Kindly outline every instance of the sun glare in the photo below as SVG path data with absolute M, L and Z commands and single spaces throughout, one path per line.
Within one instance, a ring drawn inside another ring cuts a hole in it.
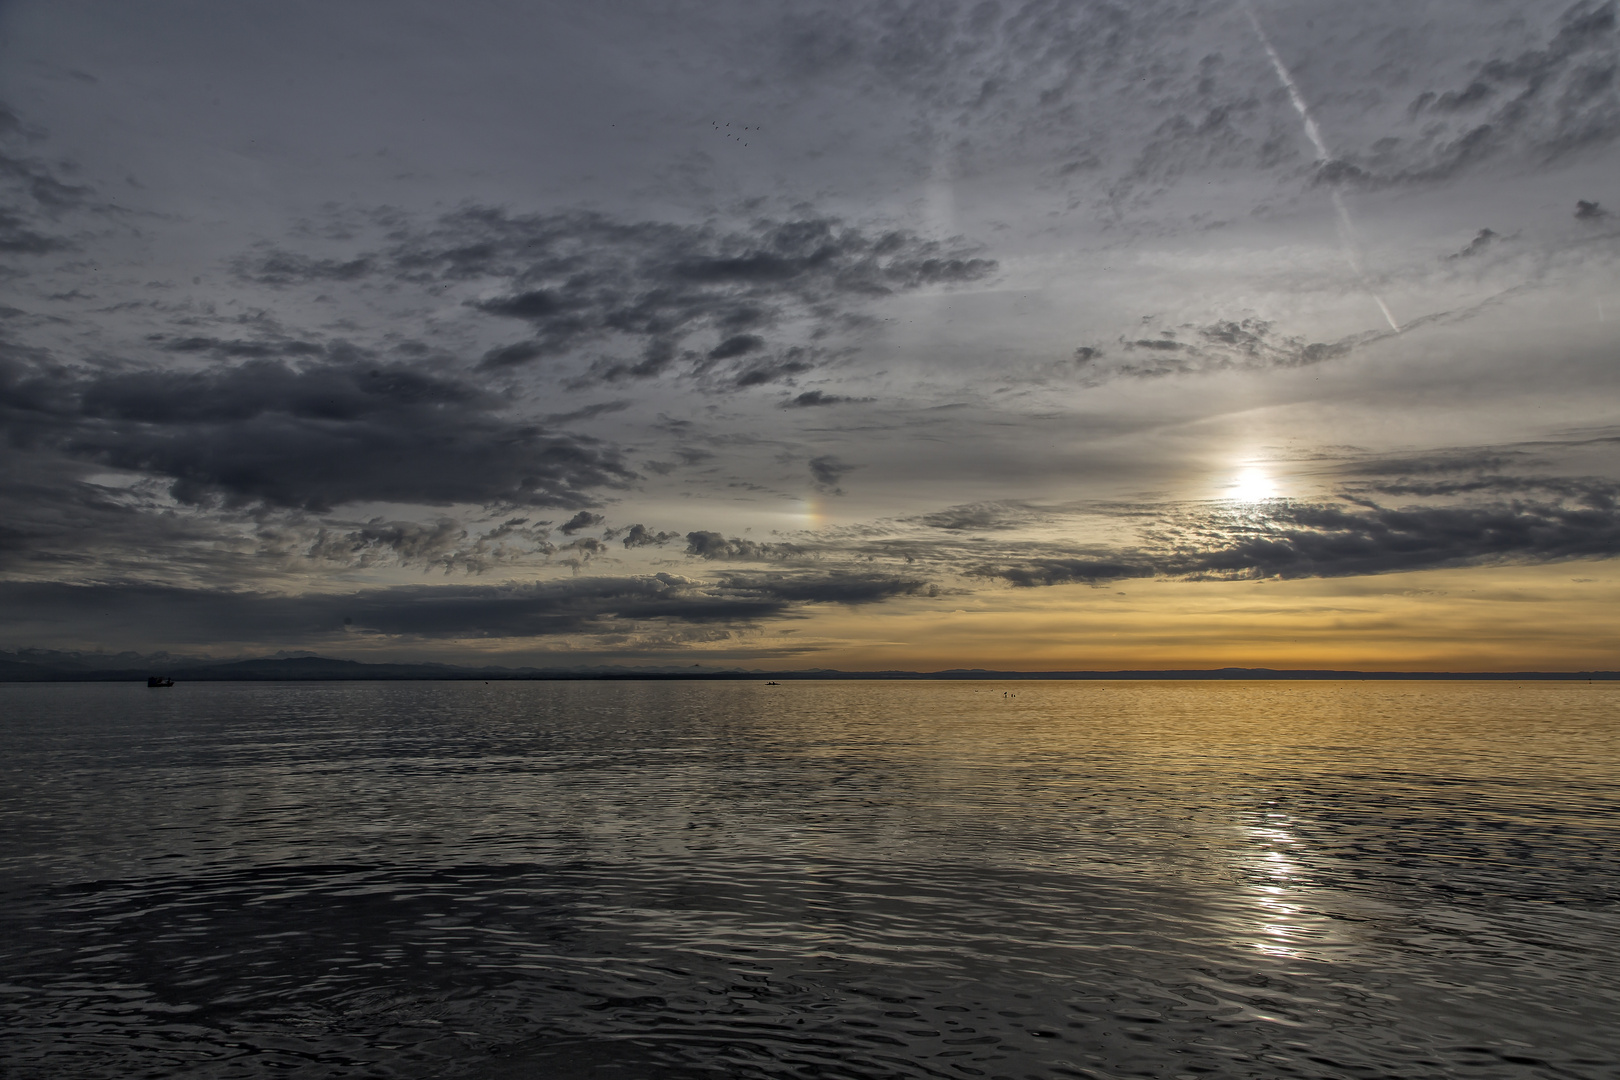
M 1229 488 L 1229 497 L 1237 501 L 1254 503 L 1276 497 L 1276 489 L 1271 477 L 1259 468 L 1251 467 L 1241 471 Z

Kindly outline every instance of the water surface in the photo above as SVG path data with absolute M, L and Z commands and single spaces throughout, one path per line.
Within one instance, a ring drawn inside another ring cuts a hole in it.
M 1620 686 L 1559 683 L 833 683 L 408 683 L 5 686 L 0 695 L 0 1071 L 7 1077 L 881 1077 L 1612 1077 L 1620 1074 L 1620 812 Z

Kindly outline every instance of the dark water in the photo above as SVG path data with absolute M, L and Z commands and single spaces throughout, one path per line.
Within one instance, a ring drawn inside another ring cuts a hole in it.
M 0 687 L 0 1073 L 7 1077 L 660 1077 L 1617 1077 L 1620 1059 L 1620 686 L 1573 684 L 502 684 L 140 685 Z

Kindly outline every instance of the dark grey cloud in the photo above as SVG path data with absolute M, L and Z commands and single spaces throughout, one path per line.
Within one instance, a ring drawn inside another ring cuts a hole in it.
M 1028 525 L 1030 515 L 1020 506 L 1003 503 L 980 503 L 969 505 L 950 507 L 945 510 L 921 516 L 918 522 L 931 528 L 952 531 L 1012 530 Z
M 482 366 L 486 368 L 499 368 L 520 365 L 539 358 L 546 354 L 542 343 L 534 341 L 521 341 L 515 343 L 490 349 L 483 355 Z
M 1445 180 L 1499 158 L 1543 165 L 1585 150 L 1613 143 L 1620 134 L 1620 97 L 1614 55 L 1617 18 L 1614 0 L 1577 3 L 1566 8 L 1548 40 L 1522 50 L 1477 61 L 1465 84 L 1424 90 L 1413 98 L 1406 112 L 1414 130 L 1403 138 L 1388 136 L 1377 145 L 1326 164 L 1319 177 L 1326 182 L 1372 186 Z
M 873 572 L 846 571 L 808 574 L 790 574 L 766 572 L 724 574 L 721 578 L 730 589 L 757 592 L 795 603 L 835 603 L 851 605 L 872 603 L 902 596 L 939 596 L 939 588 L 924 579 Z
M 406 563 L 439 562 L 457 550 L 468 538 L 467 530 L 455 519 L 441 517 L 428 522 L 406 522 L 375 519 L 355 529 L 344 531 L 321 530 L 310 548 L 311 556 L 341 561 L 348 565 L 366 566 L 374 553 L 383 552 Z
M 1188 0 L 971 2 L 926 4 L 800 5 L 781 22 L 770 76 L 799 85 L 856 85 L 871 98 L 901 98 L 927 118 L 924 127 L 950 136 L 954 159 L 969 173 L 1026 164 L 1074 193 L 1070 208 L 1091 203 L 1116 214 L 1143 208 L 1191 177 L 1236 172 L 1373 187 L 1441 182 L 1495 163 L 1540 167 L 1613 142 L 1620 134 L 1614 51 L 1616 8 L 1611 0 L 1570 4 L 1544 34 L 1525 17 L 1482 20 L 1469 8 L 1388 4 L 1259 6 L 1259 15 L 1337 156 L 1320 163 L 1241 5 Z
M 622 544 L 626 549 L 652 546 L 662 546 L 674 540 L 680 539 L 679 534 L 648 529 L 645 525 L 638 523 L 630 526 L 625 532 L 622 538 Z
M 1163 523 L 1145 546 L 1132 550 L 1030 558 L 978 565 L 969 572 L 1023 586 L 1102 582 L 1139 577 L 1281 578 L 1342 577 L 1507 562 L 1537 562 L 1620 556 L 1620 512 L 1611 501 L 1603 506 L 1523 501 L 1474 506 L 1428 506 L 1386 507 L 1367 501 L 1340 503 L 1274 502 L 1255 508 L 1190 515 Z
M 708 353 L 708 359 L 713 360 L 728 359 L 757 351 L 765 347 L 766 341 L 762 336 L 751 334 L 738 334 L 725 339 Z
M 593 556 L 605 553 L 609 550 L 607 545 L 603 540 L 592 537 L 576 538 L 557 549 L 559 553 L 576 553 L 578 559 L 587 560 Z
M 1331 577 L 1504 561 L 1541 561 L 1620 554 L 1620 515 L 1612 509 L 1529 502 L 1517 502 L 1482 506 L 1390 508 L 1376 505 L 1284 504 L 1268 511 L 1251 527 L 1240 520 L 1214 523 L 1213 537 L 1219 546 L 1193 557 L 1187 572 L 1289 577 Z
M 1158 332 L 1158 336 L 1119 340 L 1121 357 L 1106 367 L 1091 363 L 1102 355 L 1097 350 L 1086 350 L 1085 378 L 1096 380 L 1117 376 L 1143 378 L 1234 370 L 1265 370 L 1312 366 L 1345 356 L 1359 345 L 1388 336 L 1382 331 L 1360 334 L 1333 342 L 1312 342 L 1305 338 L 1279 333 L 1272 322 L 1251 317 L 1238 320 L 1222 320 L 1202 326 L 1185 326 Z
M 1104 557 L 1058 556 L 1030 558 L 1009 564 L 1000 565 L 986 564 L 969 570 L 969 575 L 1004 580 L 1018 587 L 1031 587 L 1081 583 L 1093 585 L 1128 579 L 1157 576 L 1161 571 L 1150 561 L 1130 562 Z
M 814 369 L 817 351 L 795 346 L 784 350 L 780 355 L 765 361 L 752 363 L 736 375 L 733 383 L 738 389 L 775 382 Z
M 1446 257 L 1449 261 L 1476 256 L 1487 250 L 1496 241 L 1500 239 L 1500 235 L 1490 228 L 1480 229 L 1469 244 L 1462 249 Z
M 1578 200 L 1574 214 L 1575 219 L 1586 221 L 1600 221 L 1610 216 L 1610 212 L 1604 208 L 1596 201 Z
M 1515 285 L 1464 305 L 1405 318 L 1399 328 L 1378 328 L 1323 342 L 1280 332 L 1275 323 L 1250 316 L 1239 319 L 1222 319 L 1203 325 L 1186 323 L 1150 336 L 1119 339 L 1119 356 L 1106 362 L 1097 350 L 1075 368 L 1082 384 L 1097 385 L 1113 378 L 1153 378 L 1235 371 L 1265 371 L 1308 367 L 1339 359 L 1369 345 L 1405 335 L 1422 328 L 1460 323 L 1527 292 L 1527 285 Z
M 1404 497 L 1437 498 L 1483 495 L 1511 495 L 1551 497 L 1598 509 L 1612 509 L 1620 497 L 1620 484 L 1597 478 L 1539 477 L 1532 476 L 1480 475 L 1480 476 L 1425 480 L 1404 479 L 1366 484 L 1364 489 L 1373 494 Z
M 557 551 L 548 540 L 551 522 L 520 516 L 493 522 L 436 514 L 415 521 L 377 517 L 359 521 L 260 504 L 234 511 L 211 504 L 175 505 L 167 479 L 108 476 L 100 466 L 49 452 L 10 447 L 0 457 L 0 571 L 24 576 L 87 579 L 151 580 L 229 585 L 389 566 L 481 575 L 501 567 L 544 562 Z
M 167 352 L 185 354 L 201 354 L 220 359 L 298 358 L 323 356 L 336 352 L 339 359 L 346 350 L 341 346 L 336 349 L 327 344 L 314 341 L 290 339 L 283 336 L 263 337 L 250 339 L 197 335 L 181 337 L 168 337 L 156 335 L 147 339 Z
M 1342 463 L 1336 470 L 1336 475 L 1347 478 L 1428 476 L 1467 473 L 1473 474 L 1496 473 L 1511 465 L 1523 465 L 1531 463 L 1533 456 L 1530 450 L 1522 446 L 1487 446 L 1428 452 L 1394 454 L 1372 457 L 1355 457 Z
M 24 124 L 14 112 L 0 103 L 0 255 L 42 255 L 72 248 L 74 243 L 61 232 L 60 220 L 66 212 L 90 205 L 92 193 L 90 187 L 66 180 L 63 165 L 49 162 L 33 152 L 33 146 L 44 134 Z
M 805 549 L 798 545 L 787 543 L 759 542 L 743 538 L 728 538 L 718 532 L 703 530 L 688 532 L 686 538 L 688 542 L 685 554 L 709 560 L 771 561 L 796 558 L 805 554 Z
M 844 494 L 838 485 L 842 478 L 852 471 L 861 467 L 843 461 L 835 455 L 824 455 L 809 460 L 808 467 L 817 489 L 826 493 L 838 495 Z
M 839 393 L 829 393 L 824 390 L 805 390 L 805 393 L 797 393 L 782 403 L 782 408 L 814 408 L 821 405 L 863 405 L 863 403 L 872 402 L 873 398 L 863 397 L 845 397 Z
M 791 397 L 782 402 L 781 408 L 803 408 L 855 403 L 866 403 L 874 400 L 870 398 L 858 398 L 827 393 L 819 390 L 810 390 Z
M 1014 165 L 1033 170 L 1072 194 L 1068 208 L 1091 202 L 1113 217 L 1159 197 L 1189 174 L 1213 169 L 1299 167 L 1303 145 L 1297 120 L 1268 96 L 1276 87 L 1268 64 L 1232 7 L 1185 0 L 1146 0 L 1140 3 L 946 2 L 930 4 L 800 4 L 782 21 L 771 78 L 812 85 L 857 85 L 867 98 L 900 98 L 940 142 L 949 139 L 952 159 L 963 173 L 1000 172 Z
M 825 353 L 781 338 L 788 321 L 808 318 L 826 331 L 837 329 L 867 301 L 920 288 L 977 282 L 997 269 L 970 244 L 927 239 L 907 230 L 862 228 L 827 216 L 769 219 L 731 227 L 623 220 L 591 211 L 519 215 L 491 207 L 469 207 L 422 224 L 392 218 L 385 243 L 377 252 L 342 258 L 317 258 L 275 249 L 253 253 L 235 262 L 235 273 L 244 281 L 277 286 L 372 280 L 432 287 L 448 283 L 477 283 L 491 294 L 472 305 L 491 317 L 529 324 L 530 338 L 490 350 L 481 361 L 486 369 L 502 369 L 552 358 L 606 353 L 591 364 L 589 378 L 608 381 L 648 378 L 673 370 L 710 379 L 715 387 L 743 388 L 773 382 L 810 369 Z
M 470 503 L 570 507 L 595 502 L 598 491 L 625 486 L 634 476 L 613 451 L 587 438 L 549 433 L 535 424 L 507 418 L 500 398 L 453 376 L 359 358 L 298 363 L 259 359 L 199 370 L 75 369 L 41 360 L 0 356 L 0 427 L 14 447 L 53 451 L 70 458 L 163 477 L 175 498 L 187 503 L 261 504 L 319 510 L 363 500 L 439 505 Z
M 601 416 L 624 411 L 631 406 L 631 402 L 624 400 L 596 403 L 563 413 L 552 414 L 543 418 L 545 423 L 557 425 L 596 418 Z
M 582 510 L 558 528 L 561 533 L 570 536 L 579 531 L 601 525 L 606 520 L 603 515 Z
M 351 528 L 328 523 L 316 526 L 312 538 L 303 523 L 269 521 L 258 528 L 260 558 L 278 554 L 288 565 L 302 568 L 315 561 L 359 569 L 385 564 L 482 575 L 497 568 L 556 554 L 560 549 L 548 541 L 550 522 L 518 517 L 475 532 L 460 520 L 440 515 L 427 521 L 401 521 L 376 518 Z
M 863 604 L 905 595 L 929 595 L 926 580 L 871 573 L 727 574 L 709 582 L 669 574 L 506 585 L 426 585 L 368 589 L 346 594 L 279 595 L 134 583 L 75 585 L 52 582 L 0 582 L 0 636 L 56 637 L 63 629 L 93 627 L 108 639 L 127 637 L 191 644 L 248 640 L 269 643 L 340 642 L 358 637 L 449 638 L 537 638 L 581 634 L 623 634 L 643 625 L 744 627 L 816 603 Z
M 368 276 L 377 268 L 373 259 L 369 257 L 346 259 L 314 258 L 278 249 L 270 249 L 236 259 L 235 271 L 239 277 L 263 284 L 276 285 L 356 281 Z
M 193 574 L 210 567 L 238 580 L 250 569 L 233 558 L 235 538 L 215 523 L 153 506 L 157 492 L 108 486 L 94 482 L 87 467 L 52 454 L 40 454 L 9 444 L 0 455 L 0 571 L 33 575 L 74 576 L 107 571 L 109 567 L 133 573 L 156 566 L 165 574 Z

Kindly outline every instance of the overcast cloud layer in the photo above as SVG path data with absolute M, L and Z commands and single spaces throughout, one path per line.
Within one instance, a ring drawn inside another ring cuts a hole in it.
M 901 634 L 923 655 L 964 609 L 1048 611 L 1059 596 L 1078 624 L 1108 619 L 1098 598 L 1133 582 L 1159 586 L 1153 656 L 1174 657 L 1163 619 L 1243 583 L 1536 571 L 1607 583 L 1620 548 L 1620 14 L 1614 2 L 1132 3 L 443 5 L 108 3 L 0 6 L 0 647 L 245 654 L 304 648 L 357 657 L 806 664 L 833 651 L 852 667 Z

